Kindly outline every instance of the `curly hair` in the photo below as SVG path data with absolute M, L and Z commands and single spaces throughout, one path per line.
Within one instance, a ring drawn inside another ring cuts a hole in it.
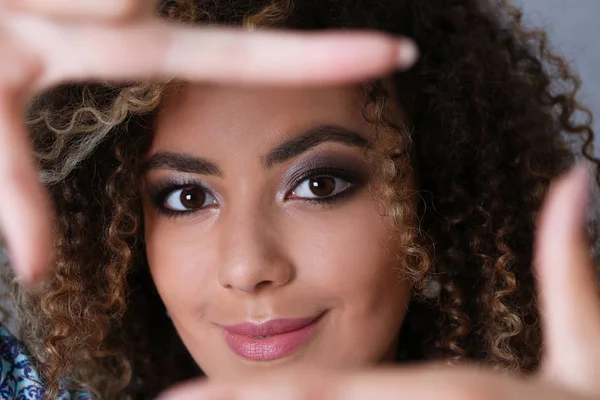
M 542 345 L 532 270 L 532 256 L 536 218 L 551 181 L 571 167 L 579 156 L 596 166 L 596 182 L 600 176 L 600 162 L 593 154 L 592 114 L 576 100 L 580 82 L 563 60 L 549 50 L 544 32 L 524 30 L 520 11 L 503 0 L 447 0 L 163 0 L 160 9 L 161 17 L 186 23 L 223 24 L 251 28 L 274 27 L 300 30 L 337 29 L 374 29 L 415 38 L 423 56 L 411 71 L 395 74 L 389 80 L 364 83 L 364 118 L 379 130 L 377 151 L 373 158 L 384 186 L 385 214 L 404 246 L 405 267 L 414 287 L 408 314 L 400 334 L 399 359 L 415 360 L 473 361 L 511 372 L 532 372 L 539 366 Z M 138 163 L 150 146 L 155 114 L 166 86 L 161 84 L 131 83 L 121 85 L 97 84 L 64 85 L 37 97 L 27 112 L 42 178 L 52 196 L 56 212 L 56 250 L 53 273 L 41 289 L 32 293 L 18 292 L 23 338 L 38 362 L 48 386 L 47 398 L 54 398 L 62 386 L 89 389 L 101 399 L 148 399 L 168 386 L 201 373 L 180 340 L 155 289 L 146 264 L 139 188 Z M 398 100 L 409 118 L 402 127 L 392 120 L 388 104 Z M 418 202 L 410 201 L 402 183 L 410 170 L 418 192 Z

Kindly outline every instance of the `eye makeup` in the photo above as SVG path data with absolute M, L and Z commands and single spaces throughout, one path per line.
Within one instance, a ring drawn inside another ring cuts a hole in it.
M 319 153 L 302 160 L 289 168 L 287 173 L 284 174 L 280 191 L 284 200 L 301 201 L 316 204 L 330 204 L 348 197 L 366 185 L 369 179 L 369 169 L 364 160 L 349 156 L 339 154 Z M 343 181 L 347 182 L 347 186 L 337 194 L 329 196 L 313 198 L 293 198 L 291 195 L 296 187 L 308 179 L 313 179 L 319 177 L 330 177 L 342 179 Z
M 188 176 L 173 176 L 153 184 L 147 183 L 146 194 L 154 209 L 161 215 L 168 217 L 182 217 L 210 207 L 206 207 L 199 209 L 193 209 L 184 211 L 171 209 L 165 205 L 168 197 L 173 193 L 182 189 L 193 188 L 197 188 L 214 197 L 217 198 L 216 194 L 198 179 Z
M 362 157 L 333 153 L 326 153 L 322 152 L 311 155 L 288 167 L 281 178 L 281 182 L 277 187 L 277 196 L 280 201 L 285 202 L 289 201 L 306 203 L 317 206 L 330 206 L 335 203 L 349 198 L 368 183 L 370 174 L 368 164 Z M 175 210 L 166 206 L 166 201 L 168 197 L 178 190 L 191 188 L 202 190 L 216 199 L 215 206 L 218 206 L 219 196 L 207 185 L 197 178 L 187 175 L 176 175 L 154 183 L 147 182 L 145 191 L 152 205 L 160 215 L 168 217 L 185 217 L 213 207 L 213 206 L 187 210 Z M 328 196 L 318 197 L 295 197 L 293 192 L 301 184 L 307 180 L 328 177 L 339 179 L 347 183 L 339 192 Z

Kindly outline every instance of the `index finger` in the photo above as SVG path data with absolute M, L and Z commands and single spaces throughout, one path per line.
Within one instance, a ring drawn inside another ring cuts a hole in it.
M 49 268 L 52 249 L 51 209 L 47 194 L 39 181 L 18 102 L 14 101 L 14 93 L 0 89 L 0 177 L 3 192 L 0 198 L 0 227 L 4 235 L 13 268 L 23 283 L 32 284 Z
M 341 32 L 337 33 L 303 33 L 252 31 L 228 28 L 192 28 L 152 21 L 140 22 L 122 27 L 100 26 L 74 26 L 68 27 L 56 25 L 30 26 L 9 21 L 21 40 L 26 40 L 43 55 L 47 73 L 42 85 L 46 86 L 66 81 L 150 79 L 165 77 L 219 83 L 283 84 L 288 85 L 348 83 L 385 74 L 399 68 L 403 69 L 412 66 L 418 57 L 416 46 L 411 40 L 394 38 L 380 33 Z
M 0 83 L 0 182 L 2 182 L 2 194 L 0 198 L 0 226 L 6 242 L 13 267 L 18 277 L 26 283 L 33 283 L 49 268 L 52 247 L 51 210 L 48 196 L 38 179 L 36 166 L 33 159 L 28 136 L 23 117 L 23 108 L 26 86 L 40 73 L 35 59 L 22 52 L 20 48 L 9 41 L 0 33 L 0 52 L 9 62 L 0 65 L 0 75 L 3 79 Z

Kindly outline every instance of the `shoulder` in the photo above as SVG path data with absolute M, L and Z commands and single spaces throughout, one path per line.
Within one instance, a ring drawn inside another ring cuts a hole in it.
M 21 398 L 25 400 L 35 400 L 43 398 L 43 389 L 38 375 L 24 349 L 20 342 L 13 336 L 8 331 L 4 326 L 0 324 L 0 398 L 5 399 L 12 399 Z
M 42 383 L 34 364 L 23 345 L 0 323 L 0 398 L 8 400 L 16 399 L 23 400 L 43 400 L 44 391 Z M 72 395 L 64 393 L 56 400 L 92 400 L 91 396 L 84 393 L 79 393 Z

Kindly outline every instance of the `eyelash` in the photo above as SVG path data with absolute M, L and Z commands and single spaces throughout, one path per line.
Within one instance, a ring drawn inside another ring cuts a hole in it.
M 293 199 L 300 201 L 323 206 L 331 205 L 345 198 L 353 193 L 360 185 L 360 179 L 354 174 L 345 170 L 334 168 L 316 168 L 306 171 L 302 171 L 297 175 L 301 175 L 296 178 L 292 178 L 292 183 L 286 191 L 285 199 L 289 199 L 292 192 L 294 190 L 302 183 L 307 180 L 314 179 L 320 177 L 330 177 L 340 179 L 348 183 L 340 192 L 333 195 L 317 198 L 301 198 Z
M 350 195 L 361 186 L 360 179 L 354 174 L 348 171 L 334 168 L 318 168 L 307 171 L 302 171 L 297 178 L 292 178 L 285 195 L 285 200 L 290 199 L 292 192 L 304 181 L 321 177 L 330 177 L 340 179 L 348 183 L 341 191 L 334 195 L 318 198 L 297 198 L 293 201 L 301 201 L 319 206 L 329 206 L 345 198 Z M 217 199 L 217 196 L 205 185 L 198 181 L 190 179 L 191 180 L 175 180 L 167 181 L 151 189 L 149 195 L 154 206 L 159 213 L 167 217 L 185 217 L 205 209 L 203 208 L 186 211 L 182 211 L 174 210 L 165 206 L 168 196 L 179 190 L 193 188 L 199 188 Z
M 165 206 L 165 203 L 169 195 L 179 190 L 191 188 L 199 188 L 215 197 L 211 190 L 198 181 L 191 179 L 189 180 L 171 180 L 164 182 L 157 186 L 150 189 L 149 194 L 152 203 L 157 211 L 163 216 L 176 218 L 186 216 L 201 210 L 200 209 L 185 211 L 180 211 L 171 209 Z

